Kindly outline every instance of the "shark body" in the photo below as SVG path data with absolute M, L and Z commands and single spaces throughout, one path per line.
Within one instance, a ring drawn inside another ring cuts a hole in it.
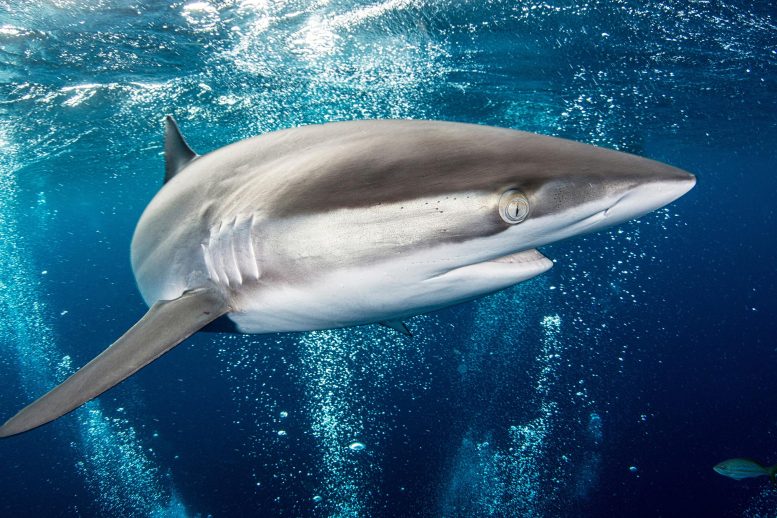
M 147 207 L 137 225 L 131 247 L 132 266 L 140 292 L 151 309 L 133 328 L 86 366 L 0 427 L 0 437 L 13 435 L 51 421 L 107 390 L 202 328 L 220 323 L 244 333 L 303 331 L 381 323 L 408 334 L 403 319 L 496 292 L 547 271 L 553 264 L 535 248 L 573 236 L 601 229 L 644 214 L 673 201 L 693 187 L 696 178 L 685 171 L 641 157 L 566 140 L 495 127 L 437 121 L 377 120 L 331 123 L 284 130 L 241 141 L 199 157 L 188 147 L 171 116 L 166 121 L 166 183 Z

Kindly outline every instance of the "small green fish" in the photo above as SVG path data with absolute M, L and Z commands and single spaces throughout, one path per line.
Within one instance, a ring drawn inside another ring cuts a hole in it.
M 773 484 L 777 481 L 775 477 L 777 474 L 777 465 L 766 467 L 755 461 L 750 459 L 740 458 L 735 458 L 721 462 L 712 468 L 713 470 L 720 474 L 736 480 L 741 480 L 747 478 L 751 478 L 763 476 L 769 476 Z

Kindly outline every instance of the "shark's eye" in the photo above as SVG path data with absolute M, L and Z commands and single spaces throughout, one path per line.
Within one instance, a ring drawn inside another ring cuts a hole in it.
M 502 219 L 509 224 L 516 224 L 520 223 L 526 219 L 529 213 L 529 203 L 527 198 L 520 190 L 508 190 L 502 194 L 499 203 L 499 212 Z

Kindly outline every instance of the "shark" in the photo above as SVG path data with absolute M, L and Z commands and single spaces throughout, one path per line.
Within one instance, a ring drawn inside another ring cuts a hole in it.
M 254 333 L 300 332 L 380 323 L 408 336 L 407 318 L 486 296 L 535 277 L 554 265 L 537 248 L 636 218 L 676 200 L 695 186 L 695 176 L 681 169 L 642 157 L 565 139 L 485 125 L 425 120 L 362 120 L 309 125 L 267 133 L 199 155 L 190 148 L 171 115 L 165 118 L 165 182 L 141 215 L 131 243 L 131 266 L 141 295 L 149 307 L 148 312 L 117 341 L 59 385 L 18 412 L 0 427 L 0 437 L 12 436 L 53 421 L 113 387 L 199 331 Z

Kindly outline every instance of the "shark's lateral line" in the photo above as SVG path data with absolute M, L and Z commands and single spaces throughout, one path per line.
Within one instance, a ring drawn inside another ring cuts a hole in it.
M 299 127 L 244 140 L 199 157 L 187 144 L 171 116 L 166 119 L 165 184 L 143 212 L 132 241 L 131 260 L 138 287 L 151 309 L 137 324 L 98 357 L 0 427 L 0 438 L 20 433 L 56 419 L 125 379 L 200 329 L 259 333 L 303 331 L 379 323 L 411 336 L 403 319 L 496 292 L 547 271 L 553 264 L 535 248 L 566 238 L 610 226 L 650 212 L 676 199 L 694 186 L 694 176 L 677 168 L 632 155 L 566 140 L 501 128 L 447 122 L 400 120 L 368 120 Z

